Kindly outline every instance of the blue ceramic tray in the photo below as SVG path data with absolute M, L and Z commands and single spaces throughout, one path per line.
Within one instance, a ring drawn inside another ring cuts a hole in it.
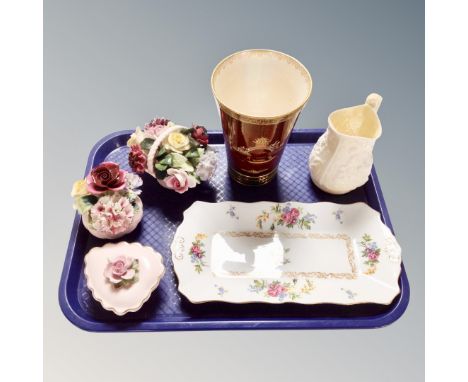
M 280 165 L 278 176 L 269 184 L 260 188 L 243 187 L 233 182 L 227 174 L 225 151 L 222 132 L 210 132 L 210 144 L 217 149 L 220 160 L 215 177 L 207 184 L 203 184 L 185 194 L 180 195 L 160 187 L 154 179 L 145 173 L 142 197 L 144 205 L 144 216 L 142 222 L 134 232 L 118 240 L 137 241 L 153 247 L 163 254 L 167 271 L 159 287 L 139 311 L 119 317 L 104 309 L 95 301 L 86 287 L 83 270 L 83 257 L 92 247 L 103 245 L 106 241 L 92 237 L 82 224 L 79 215 L 75 216 L 59 289 L 60 306 L 65 316 L 78 327 L 90 331 L 159 331 L 182 330 L 282 329 L 376 328 L 387 325 L 398 319 L 404 312 L 409 302 L 409 284 L 403 265 L 400 280 L 401 292 L 390 305 L 362 304 L 351 306 L 340 306 L 328 304 L 306 306 L 288 303 L 279 305 L 255 303 L 241 305 L 215 302 L 193 305 L 177 292 L 177 279 L 173 271 L 170 249 L 170 243 L 184 211 L 196 200 L 215 202 L 230 200 L 247 202 L 264 201 L 284 201 L 293 200 L 303 202 L 329 201 L 339 203 L 365 202 L 381 213 L 382 221 L 392 229 L 390 220 L 374 168 L 366 185 L 346 195 L 334 196 L 322 192 L 312 184 L 307 168 L 307 160 L 313 145 L 324 130 L 295 130 L 291 136 Z M 126 141 L 132 131 L 121 131 L 107 136 L 97 143 L 91 151 L 85 173 L 89 172 L 92 167 L 105 160 L 115 161 L 128 170 Z

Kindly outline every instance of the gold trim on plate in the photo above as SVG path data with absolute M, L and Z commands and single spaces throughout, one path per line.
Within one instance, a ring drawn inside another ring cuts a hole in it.
M 222 233 L 231 237 L 245 237 L 270 238 L 277 234 L 289 238 L 306 238 L 332 240 L 344 240 L 346 244 L 347 254 L 347 258 L 351 268 L 351 273 L 347 272 L 283 272 L 283 275 L 290 277 L 312 277 L 325 279 L 329 278 L 340 279 L 357 279 L 357 267 L 356 267 L 354 250 L 351 238 L 346 234 L 338 234 L 316 233 L 311 232 L 307 233 L 273 232 L 251 231 L 230 231 Z M 249 272 L 227 272 L 230 274 L 236 276 L 247 274 Z

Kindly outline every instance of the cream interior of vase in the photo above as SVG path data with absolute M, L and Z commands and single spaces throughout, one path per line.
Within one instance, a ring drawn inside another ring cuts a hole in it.
M 251 50 L 237 53 L 227 58 L 218 65 L 213 72 L 212 81 L 213 92 L 218 101 L 230 109 L 240 114 L 255 117 L 265 118 L 285 115 L 301 107 L 310 96 L 312 88 L 312 79 L 306 68 L 294 58 L 279 52 L 264 50 Z
M 330 121 L 333 128 L 337 131 L 343 134 L 353 136 L 357 136 L 374 139 L 379 137 L 381 133 L 381 124 L 376 114 L 369 105 L 364 104 L 364 105 L 341 109 L 334 112 L 330 115 Z

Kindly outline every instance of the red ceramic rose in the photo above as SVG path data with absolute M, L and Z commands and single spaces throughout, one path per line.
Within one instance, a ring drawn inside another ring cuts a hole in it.
M 125 177 L 126 171 L 120 169 L 119 165 L 113 162 L 103 162 L 92 170 L 90 174 L 86 178 L 88 192 L 94 195 L 100 195 L 108 191 L 118 191 L 124 189 L 126 185 L 126 181 Z
M 201 146 L 207 146 L 208 144 L 208 137 L 206 128 L 202 126 L 194 125 L 193 128 L 191 135 Z
M 137 173 L 142 174 L 144 173 L 146 169 L 147 159 L 146 155 L 138 145 L 132 145 L 131 148 L 128 159 L 129 159 L 129 164 L 133 171 Z

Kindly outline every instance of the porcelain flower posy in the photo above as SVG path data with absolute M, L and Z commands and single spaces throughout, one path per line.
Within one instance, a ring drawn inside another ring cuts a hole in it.
M 103 162 L 91 170 L 86 178 L 75 182 L 71 194 L 74 199 L 74 207 L 83 217 L 83 224 L 95 237 L 110 239 L 121 236 L 132 231 L 140 221 L 143 213 L 141 200 L 138 196 L 141 192 L 142 180 L 138 175 L 121 170 L 119 164 L 112 162 Z
M 178 193 L 183 193 L 194 187 L 202 181 L 208 181 L 213 175 L 216 169 L 217 159 L 215 152 L 209 149 L 208 145 L 209 139 L 206 129 L 202 126 L 194 125 L 190 128 L 175 124 L 170 120 L 163 118 L 155 118 L 146 124 L 144 130 L 137 128 L 126 144 L 131 148 L 128 159 L 133 172 L 140 173 L 146 172 L 155 177 L 162 186 Z

